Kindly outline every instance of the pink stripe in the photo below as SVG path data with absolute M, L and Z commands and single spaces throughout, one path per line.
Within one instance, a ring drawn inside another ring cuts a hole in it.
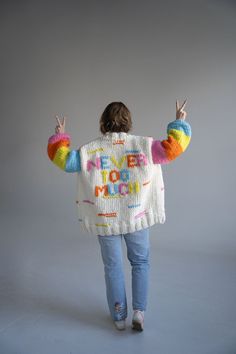
M 144 210 L 144 211 L 139 213 L 135 215 L 135 219 L 136 218 L 140 217 L 146 213 L 146 210 Z
M 53 134 L 53 135 L 49 137 L 48 142 L 49 144 L 53 144 L 59 141 L 59 140 L 66 139 L 70 141 L 70 135 L 66 133 L 56 133 L 58 134 Z
M 159 140 L 153 140 L 151 148 L 152 150 L 152 157 L 154 164 L 162 164 L 169 163 L 170 161 L 166 156 L 165 150 L 161 144 L 161 141 Z
M 91 200 L 83 200 L 83 202 L 90 203 L 90 204 L 94 204 L 96 203 L 89 201 Z

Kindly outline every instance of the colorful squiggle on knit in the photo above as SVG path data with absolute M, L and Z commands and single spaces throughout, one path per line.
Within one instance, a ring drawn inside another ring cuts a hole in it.
M 162 141 L 158 140 L 152 140 L 152 156 L 154 164 L 166 164 L 173 160 L 184 152 L 188 146 L 190 142 L 192 133 L 191 132 L 191 127 L 184 119 L 179 119 L 169 123 L 167 127 L 167 132 L 168 138 Z
M 138 204 L 128 205 L 128 208 L 135 208 L 141 206 L 141 203 Z
M 145 210 L 139 213 L 134 216 L 135 219 L 140 217 L 146 214 L 148 212 Z
M 116 217 L 117 216 L 117 212 L 111 212 L 109 213 L 98 213 L 97 216 L 112 217 Z
M 107 227 L 111 225 L 110 224 L 104 223 L 95 223 L 96 227 L 97 226 Z
M 84 198 L 83 202 L 91 204 L 95 204 L 95 203 L 89 200 L 85 200 Z
M 144 182 L 143 185 L 144 186 L 150 184 L 151 181 L 146 181 L 148 182 Z
M 125 140 L 117 139 L 119 140 L 113 141 L 113 145 L 121 144 L 125 144 Z
M 96 149 L 87 151 L 88 154 L 94 154 L 98 151 L 104 151 L 104 149 L 102 148 L 98 148 Z

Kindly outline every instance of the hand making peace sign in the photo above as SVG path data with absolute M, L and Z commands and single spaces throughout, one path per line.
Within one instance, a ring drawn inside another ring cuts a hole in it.
M 65 133 L 65 118 L 67 117 L 63 116 L 63 119 L 62 124 L 60 121 L 58 116 L 56 114 L 55 118 L 56 117 L 58 124 L 55 129 L 55 133 Z
M 187 113 L 183 110 L 186 104 L 187 100 L 187 98 L 182 105 L 180 108 L 178 100 L 176 100 L 176 119 L 183 119 L 183 121 L 186 117 Z

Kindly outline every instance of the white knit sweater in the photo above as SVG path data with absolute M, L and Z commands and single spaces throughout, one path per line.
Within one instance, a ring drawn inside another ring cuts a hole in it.
M 161 165 L 153 163 L 151 150 L 152 138 L 143 136 L 134 135 L 123 132 L 108 132 L 103 136 L 81 146 L 80 148 L 81 170 L 77 175 L 77 192 L 78 218 L 84 231 L 99 235 L 123 234 L 143 229 L 151 226 L 156 223 L 165 223 L 164 194 L 164 186 Z
M 168 138 L 163 140 L 155 140 L 150 136 L 140 136 L 122 132 L 109 132 L 73 150 L 70 149 L 70 136 L 66 133 L 58 133 L 51 136 L 48 141 L 48 155 L 54 164 L 64 171 L 77 173 L 77 190 L 76 201 L 78 209 L 78 219 L 84 231 L 98 235 L 126 234 L 146 228 L 158 223 L 165 223 L 164 186 L 161 165 L 169 163 L 184 152 L 189 144 L 191 137 L 191 127 L 186 121 L 179 119 L 169 123 L 167 127 Z

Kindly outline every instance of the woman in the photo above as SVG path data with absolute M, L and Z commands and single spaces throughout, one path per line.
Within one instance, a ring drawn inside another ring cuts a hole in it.
M 167 125 L 167 140 L 156 140 L 152 137 L 131 134 L 132 126 L 131 112 L 123 102 L 111 102 L 105 109 L 100 118 L 100 131 L 102 135 L 74 150 L 70 149 L 70 135 L 65 132 L 65 116 L 62 123 L 57 115 L 57 124 L 55 132 L 48 140 L 48 146 L 47 150 L 50 160 L 64 172 L 77 172 L 77 192 L 76 201 L 78 208 L 78 219 L 83 230 L 96 235 L 100 245 L 105 278 L 107 301 L 111 316 L 117 329 L 121 330 L 126 329 L 127 305 L 122 257 L 122 239 L 124 238 L 127 248 L 127 256 L 132 268 L 132 303 L 133 309 L 132 326 L 133 330 L 144 331 L 144 313 L 147 307 L 150 262 L 149 261 L 149 229 L 153 224 L 165 222 L 164 185 L 161 165 L 171 162 L 183 153 L 189 145 L 191 138 L 191 127 L 185 120 L 187 114 L 184 110 L 186 101 L 180 106 L 176 100 L 176 119 Z

